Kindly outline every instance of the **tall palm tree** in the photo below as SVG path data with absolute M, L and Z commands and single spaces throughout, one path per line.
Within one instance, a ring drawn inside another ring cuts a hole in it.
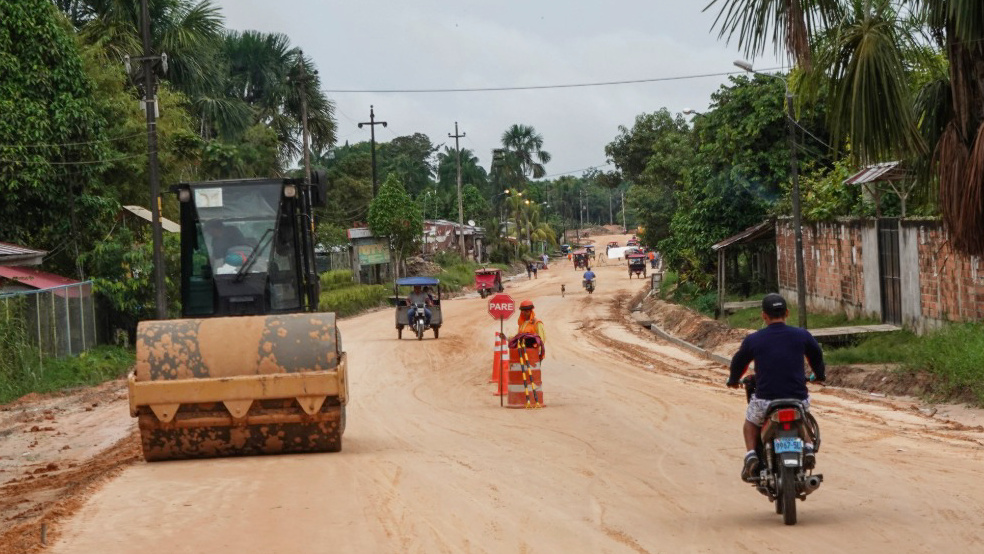
M 546 175 L 544 164 L 550 162 L 551 156 L 547 151 L 542 150 L 544 139 L 532 126 L 514 124 L 505 131 L 501 138 L 501 142 L 508 154 L 514 157 L 518 163 L 523 175 L 537 179 Z
M 207 84 L 215 75 L 214 55 L 220 39 L 224 21 L 219 8 L 210 0 L 151 0 L 149 5 L 153 50 L 168 54 L 168 72 L 164 77 L 178 89 L 190 95 Z M 140 2 L 131 0 L 60 0 L 55 3 L 74 21 L 85 41 L 103 47 L 111 59 L 120 60 L 127 55 L 134 57 L 141 55 L 142 51 Z
M 917 15 L 925 33 L 947 57 L 951 107 L 930 106 L 925 103 L 935 97 L 939 102 L 946 85 L 937 80 L 931 83 L 935 91 L 924 90 L 919 96 L 921 105 L 922 123 L 944 128 L 940 133 L 924 132 L 924 136 L 940 135 L 932 149 L 934 165 L 939 182 L 941 212 L 953 246 L 959 251 L 973 255 L 984 255 L 984 87 L 984 6 L 979 0 L 897 0 L 894 7 L 878 0 L 712 0 L 706 9 L 720 3 L 720 10 L 715 25 L 720 27 L 720 36 L 737 36 L 739 45 L 752 57 L 762 53 L 770 39 L 777 50 L 783 45 L 799 62 L 808 61 L 811 42 L 833 33 L 838 57 L 833 64 L 825 64 L 832 86 L 847 95 L 837 109 L 843 114 L 848 109 L 856 114 L 854 122 L 840 130 L 856 148 L 876 153 L 892 143 L 911 149 L 919 143 L 913 141 L 906 111 L 896 93 L 904 88 L 905 73 L 897 70 L 884 20 L 889 9 Z M 863 30 L 871 40 L 851 36 L 850 27 Z M 886 94 L 878 95 L 879 85 Z M 836 30 L 843 24 L 844 32 Z M 806 71 L 810 66 L 800 63 Z

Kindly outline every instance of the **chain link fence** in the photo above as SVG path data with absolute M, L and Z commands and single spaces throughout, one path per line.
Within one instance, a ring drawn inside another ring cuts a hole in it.
M 20 326 L 22 334 L 33 344 L 37 346 L 42 357 L 56 357 L 77 354 L 97 345 L 96 303 L 91 280 L 80 283 L 36 291 L 21 291 L 0 293 L 0 317 L 6 326 Z

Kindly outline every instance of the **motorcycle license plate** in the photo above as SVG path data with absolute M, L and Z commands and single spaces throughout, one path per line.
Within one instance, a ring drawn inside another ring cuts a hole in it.
M 801 452 L 803 449 L 803 442 L 800 438 L 790 437 L 782 437 L 774 439 L 774 450 L 777 454 L 793 452 Z

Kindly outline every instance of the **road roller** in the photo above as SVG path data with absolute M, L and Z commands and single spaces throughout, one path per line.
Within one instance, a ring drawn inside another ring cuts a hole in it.
M 172 188 L 180 203 L 181 319 L 148 321 L 138 323 L 135 366 L 128 378 L 130 412 L 137 420 L 145 460 L 152 461 L 225 456 L 341 451 L 347 399 L 346 359 L 334 314 L 318 312 L 319 284 L 314 255 L 312 206 L 323 205 L 325 197 L 323 179 L 316 175 L 310 185 L 299 179 L 251 179 L 182 183 Z

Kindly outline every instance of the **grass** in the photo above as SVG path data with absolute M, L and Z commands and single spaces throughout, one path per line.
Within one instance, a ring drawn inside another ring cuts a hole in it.
M 863 339 L 855 345 L 838 348 L 827 348 L 824 353 L 825 361 L 829 364 L 839 365 L 848 364 L 862 364 L 901 363 L 906 360 L 906 349 L 911 345 L 922 340 L 911 332 L 903 331 L 877 334 Z
M 808 324 L 809 328 L 832 327 L 851 325 L 867 325 L 880 324 L 881 320 L 868 317 L 863 317 L 851 319 L 842 313 L 830 313 L 811 311 L 808 314 Z M 761 308 L 756 307 L 739 310 L 727 316 L 726 320 L 729 325 L 734 328 L 757 329 L 761 327 L 763 323 L 761 317 Z M 790 305 L 787 323 L 796 325 L 798 321 L 798 310 L 795 305 Z
M 387 285 L 365 285 L 356 283 L 351 270 L 336 270 L 323 273 L 320 277 L 322 290 L 319 300 L 319 310 L 333 312 L 340 317 L 354 315 L 366 310 L 385 305 L 390 294 L 391 287 Z
M 934 394 L 942 398 L 964 397 L 968 395 L 974 398 L 978 405 L 984 405 L 984 324 L 977 322 L 951 324 L 908 343 L 900 348 L 905 356 L 904 367 L 910 371 L 926 371 L 936 375 L 938 379 L 934 386 Z
M 4 371 L 0 373 L 0 403 L 5 403 L 31 392 L 46 393 L 74 387 L 91 386 L 124 376 L 134 362 L 135 356 L 133 351 L 121 347 L 111 346 L 100 346 L 75 356 L 45 359 L 43 365 L 39 362 L 36 348 L 32 351 L 33 358 L 12 369 L 12 365 L 4 364 Z
M 442 291 L 456 292 L 465 287 L 474 285 L 475 279 L 474 270 L 483 267 L 495 267 L 506 270 L 510 267 L 504 264 L 480 264 L 463 260 L 458 254 L 450 252 L 443 252 L 435 255 L 434 262 L 441 266 L 441 273 L 436 276 L 441 282 Z

